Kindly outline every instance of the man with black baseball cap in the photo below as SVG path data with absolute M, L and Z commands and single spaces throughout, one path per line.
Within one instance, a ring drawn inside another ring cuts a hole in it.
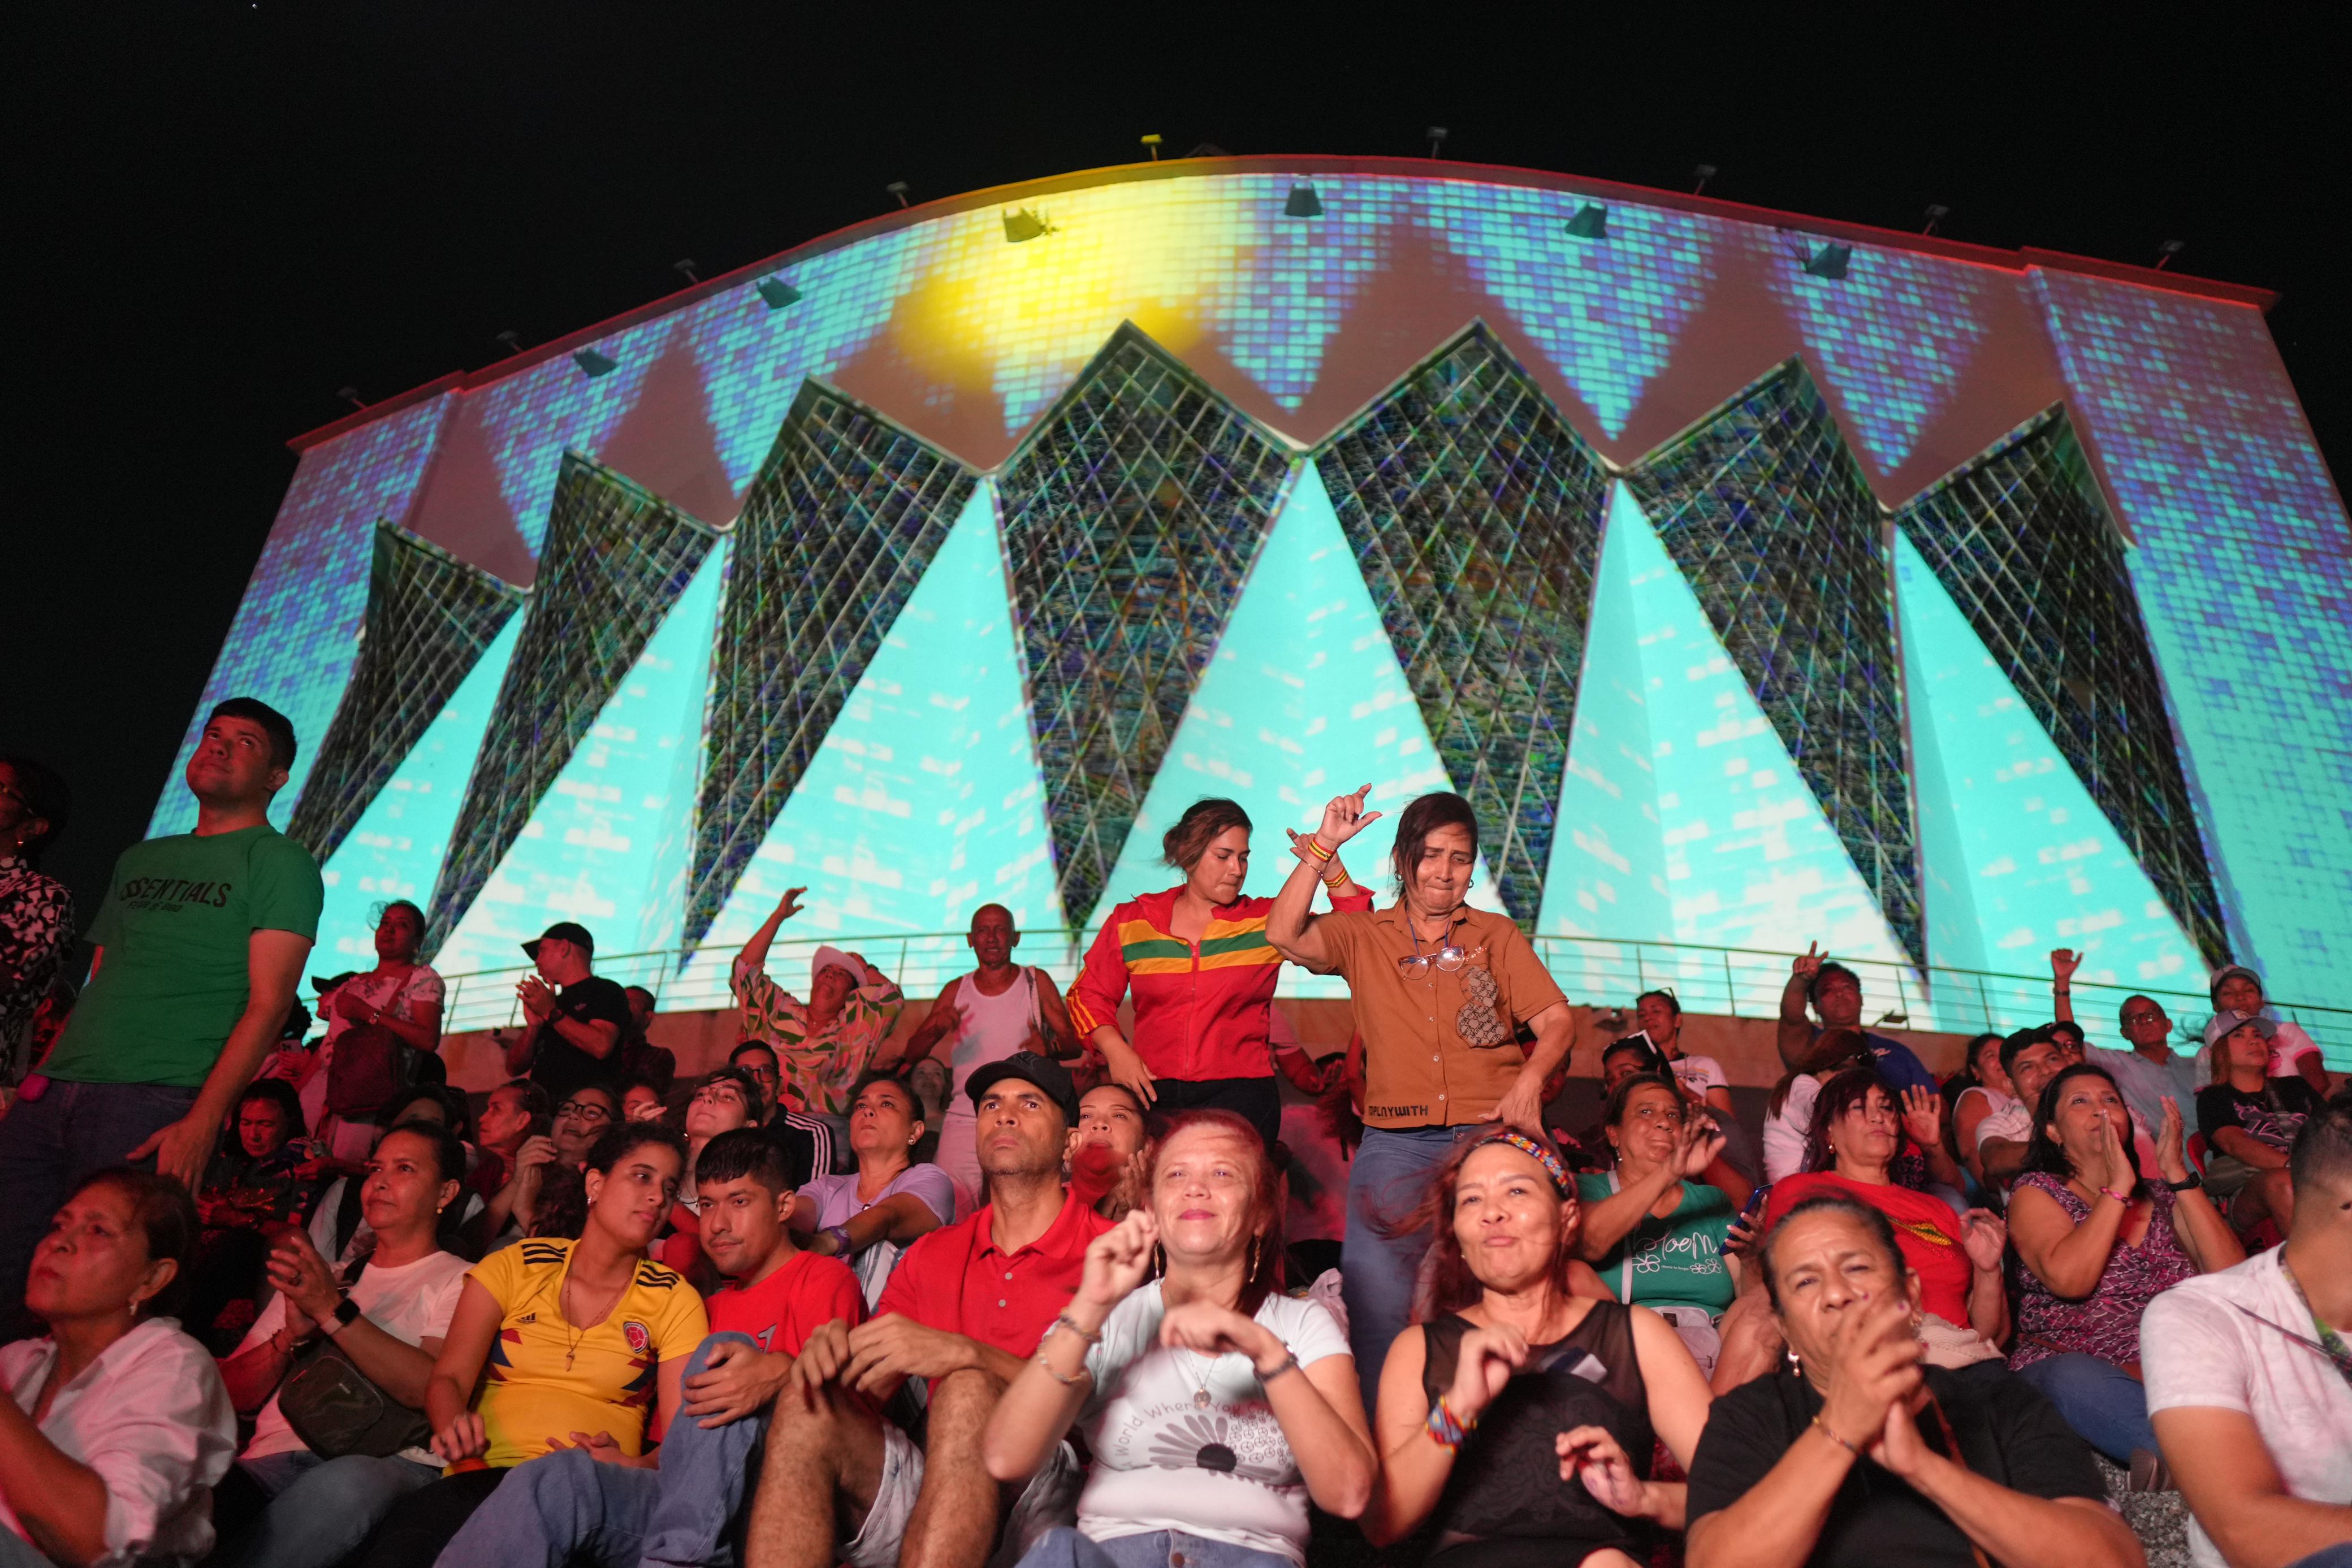
M 539 939 L 520 944 L 538 969 L 518 984 L 517 994 L 530 1026 L 517 1035 L 494 1031 L 505 1051 L 507 1071 L 540 1083 L 559 1109 L 580 1086 L 613 1081 L 615 1054 L 631 1019 L 626 996 L 620 985 L 593 974 L 593 936 L 573 921 L 561 921 L 550 925 Z
M 1012 1561 L 1074 1503 L 1084 1471 L 1066 1442 L 1013 1500 L 987 1475 L 979 1448 L 990 1413 L 1080 1283 L 1087 1246 L 1112 1224 L 1062 1185 L 1063 1164 L 1074 1149 L 1078 1100 L 1067 1071 L 1048 1058 L 1019 1051 L 976 1070 L 967 1082 L 990 1202 L 968 1218 L 922 1236 L 899 1260 L 869 1322 L 854 1329 L 838 1321 L 813 1332 L 773 1405 L 765 1460 L 749 1523 L 748 1561 L 841 1562 L 862 1568 L 908 1562 L 982 1563 L 1003 1533 L 1003 1557 Z M 930 1392 L 922 1448 L 877 1410 L 908 1378 L 928 1379 Z

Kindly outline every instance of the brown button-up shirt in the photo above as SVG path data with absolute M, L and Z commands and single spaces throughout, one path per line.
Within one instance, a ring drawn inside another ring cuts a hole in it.
M 1341 912 L 1325 915 L 1315 925 L 1333 959 L 1326 969 L 1346 977 L 1352 996 L 1356 1026 L 1366 1044 L 1366 1124 L 1391 1128 L 1473 1123 L 1484 1119 L 1508 1090 L 1527 1059 L 1513 1037 L 1518 1025 L 1566 999 L 1526 937 L 1508 917 L 1460 905 L 1453 914 L 1449 944 L 1466 949 L 1463 967 L 1448 971 L 1431 962 L 1409 972 L 1398 962 L 1416 953 L 1415 938 L 1401 904 L 1368 913 Z M 1423 939 L 1417 951 L 1431 954 L 1434 947 Z

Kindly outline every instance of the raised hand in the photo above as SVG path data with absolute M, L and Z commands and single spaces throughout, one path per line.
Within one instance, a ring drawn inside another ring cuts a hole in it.
M 1334 851 L 1384 814 L 1379 811 L 1367 812 L 1363 810 L 1370 787 L 1368 782 L 1350 794 L 1336 797 L 1326 804 L 1321 821 L 1314 835 L 1326 849 Z
M 1818 943 L 1810 943 L 1805 954 L 1797 956 L 1792 961 L 1791 969 L 1792 976 L 1810 981 L 1826 959 L 1827 955 L 1818 950 Z
M 2082 962 L 2083 956 L 2079 951 L 2059 948 L 2052 951 L 2049 956 L 2053 982 L 2062 985 L 2067 984 Z
M 1471 1330 L 1459 1343 L 1455 1376 L 1446 1397 L 1454 1417 L 1466 1424 L 1475 1419 L 1502 1391 L 1517 1370 L 1526 1364 L 1529 1352 L 1525 1335 L 1514 1326 L 1500 1323 Z
M 786 889 L 776 908 L 775 915 L 779 921 L 787 920 L 801 912 L 804 906 L 800 902 L 801 896 L 808 891 L 805 886 Z
M 1934 1091 L 1916 1086 L 1904 1090 L 1902 1097 L 1902 1127 L 1906 1135 L 1923 1151 L 1934 1148 L 1939 1144 L 1944 1106 L 1941 1095 Z
M 1973 1266 L 1979 1271 L 1992 1271 L 2001 1268 L 2007 1236 L 2005 1222 L 1985 1208 L 1969 1208 L 1961 1218 L 1964 1248 Z
M 1727 1143 L 1727 1138 L 1712 1118 L 1694 1109 L 1686 1113 L 1677 1141 L 1675 1162 L 1678 1174 L 1686 1180 L 1698 1178 L 1720 1155 Z
M 1594 1500 L 1612 1512 L 1627 1518 L 1644 1514 L 1648 1500 L 1648 1485 L 1637 1475 L 1622 1447 L 1604 1427 L 1587 1425 L 1559 1433 L 1555 1441 L 1561 1481 L 1578 1481 Z
M 1153 1249 L 1158 1240 L 1156 1218 L 1149 1208 L 1137 1208 L 1090 1243 L 1085 1256 L 1078 1298 L 1105 1312 L 1138 1288 L 1150 1273 Z
M 2184 1124 L 2177 1101 L 2170 1095 L 2161 1098 L 2162 1118 L 2155 1136 L 2156 1155 L 2159 1176 L 2169 1184 L 2187 1180 L 2188 1173 L 2184 1144 Z
M 1844 1310 L 1832 1333 L 1822 1417 L 1834 1436 L 1857 1446 L 1874 1445 L 1884 1430 L 1889 1408 L 1908 1399 L 1922 1383 L 1921 1359 L 1925 1352 L 1910 1324 L 1911 1302 L 1898 1289 Z

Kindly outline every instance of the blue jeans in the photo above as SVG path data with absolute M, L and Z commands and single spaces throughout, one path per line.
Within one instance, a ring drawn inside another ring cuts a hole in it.
M 744 1499 L 754 1454 L 768 1424 L 762 1414 L 707 1429 L 681 1412 L 664 1437 L 658 1469 L 645 1469 L 598 1462 L 579 1449 L 558 1450 L 516 1467 L 467 1520 L 437 1560 L 450 1568 L 523 1568 L 535 1564 L 561 1568 L 572 1562 L 593 1562 L 602 1568 L 732 1563 L 731 1524 Z M 726 1342 L 758 1348 L 747 1334 L 722 1332 L 707 1337 L 686 1364 L 687 1378 L 702 1373 L 711 1346 Z
M 1158 1531 L 1097 1542 L 1068 1527 L 1049 1531 L 1021 1559 L 1016 1568 L 1293 1568 L 1287 1557 L 1179 1531 Z
M 1367 1128 L 1350 1169 L 1346 1228 L 1341 1261 L 1343 1299 L 1348 1311 L 1349 1338 L 1368 1414 L 1376 1411 L 1381 1370 L 1390 1345 L 1408 1323 L 1421 1259 L 1432 1240 L 1426 1234 L 1388 1235 L 1382 1222 L 1406 1216 L 1419 1201 L 1430 1176 L 1453 1150 L 1458 1134 L 1475 1133 L 1475 1128 L 1419 1127 L 1395 1130 Z
M 0 1207 L 0 1302 L 21 1301 L 31 1256 L 74 1184 L 91 1172 L 122 1163 L 129 1152 L 163 1128 L 185 1117 L 200 1093 L 196 1087 L 50 1081 L 39 1100 L 18 1099 L 0 1121 L 0 1188 L 8 1197 Z
M 396 1458 L 374 1458 L 353 1455 L 326 1459 L 306 1448 L 240 1461 L 241 1468 L 273 1500 L 236 1542 L 226 1543 L 213 1561 L 219 1568 L 329 1568 L 357 1547 L 400 1498 L 438 1479 L 440 1469 Z
M 2033 1385 L 2055 1407 L 2074 1433 L 2116 1464 L 2128 1464 L 2134 1449 L 2158 1450 L 2142 1384 L 2112 1362 L 2083 1353 L 2063 1353 L 2020 1368 L 2017 1375 Z

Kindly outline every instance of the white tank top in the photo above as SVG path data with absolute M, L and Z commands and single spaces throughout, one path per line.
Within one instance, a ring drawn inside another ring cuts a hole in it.
M 961 1005 L 964 1019 L 951 1050 L 950 1113 L 971 1113 L 964 1089 L 969 1076 L 982 1065 L 1008 1058 L 1023 1047 L 1036 1021 L 1034 976 L 1024 967 L 1004 991 L 993 997 L 984 995 L 968 976 L 960 978 L 954 994 L 941 1000 Z

